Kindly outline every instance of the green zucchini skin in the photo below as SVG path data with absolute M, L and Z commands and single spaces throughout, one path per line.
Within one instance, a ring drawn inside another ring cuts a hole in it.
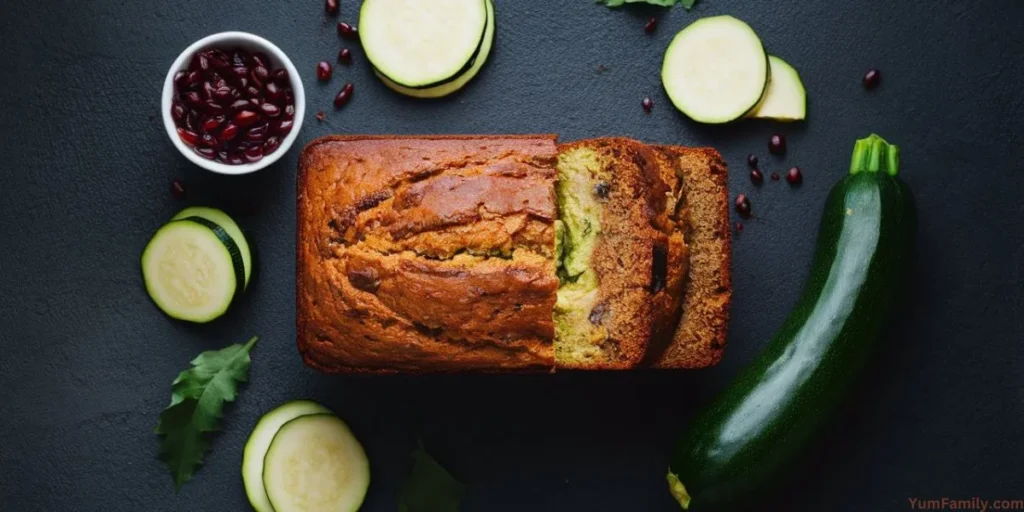
M 860 163 L 874 164 L 873 171 L 859 168 L 857 152 L 850 173 L 832 188 L 825 206 L 810 274 L 799 300 L 764 352 L 701 413 L 677 442 L 671 458 L 668 478 L 671 492 L 683 508 L 698 511 L 719 509 L 726 505 L 756 501 L 756 492 L 765 491 L 812 439 L 850 389 L 868 359 L 891 306 L 909 269 L 917 218 L 912 196 L 906 185 L 895 176 L 898 148 L 883 143 L 882 154 L 860 155 Z M 885 168 L 885 151 L 891 151 L 889 172 L 879 172 L 879 162 Z

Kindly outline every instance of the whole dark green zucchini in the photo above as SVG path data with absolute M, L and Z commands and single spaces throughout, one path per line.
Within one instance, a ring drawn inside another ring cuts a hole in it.
M 906 185 L 897 178 L 899 149 L 875 134 L 856 142 L 849 174 L 831 190 L 823 213 L 811 272 L 799 301 L 763 353 L 700 414 L 674 447 L 667 476 L 671 493 L 684 509 L 702 511 L 729 504 L 746 503 L 770 485 L 809 442 L 849 390 L 869 356 L 890 307 L 908 270 L 916 219 L 912 197 Z

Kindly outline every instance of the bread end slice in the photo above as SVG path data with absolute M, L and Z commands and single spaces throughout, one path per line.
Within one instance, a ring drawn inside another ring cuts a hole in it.
M 686 209 L 689 217 L 685 237 L 689 250 L 689 276 L 685 284 L 681 319 L 670 344 L 652 363 L 653 368 L 670 369 L 701 368 L 715 365 L 719 362 L 725 349 L 732 291 L 731 278 L 731 242 L 726 165 L 718 152 L 710 148 L 691 148 L 675 146 L 661 146 L 657 148 L 675 163 L 677 175 L 683 179 L 682 208 Z

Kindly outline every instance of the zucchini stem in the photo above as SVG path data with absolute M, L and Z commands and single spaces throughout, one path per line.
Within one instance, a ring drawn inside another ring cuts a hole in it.
M 862 172 L 870 172 L 875 173 L 882 171 L 894 176 L 898 173 L 899 161 L 899 147 L 886 141 L 881 137 L 873 133 L 866 138 L 856 141 L 851 160 L 850 173 L 855 174 Z

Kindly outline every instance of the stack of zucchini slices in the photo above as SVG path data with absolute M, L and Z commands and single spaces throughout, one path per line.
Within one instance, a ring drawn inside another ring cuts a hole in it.
M 251 278 L 253 266 L 251 250 L 246 238 L 234 220 L 221 210 L 204 207 L 190 207 L 181 211 L 155 233 L 147 245 L 141 257 L 142 271 L 147 293 L 162 311 L 173 318 L 198 323 L 210 322 L 224 314 L 233 302 L 243 294 Z
M 712 16 L 695 21 L 677 34 L 666 50 L 662 70 L 663 85 L 672 103 L 682 112 L 695 121 L 710 124 L 725 123 L 745 118 L 770 119 L 780 121 L 798 121 L 806 118 L 806 95 L 804 86 L 797 71 L 782 59 L 767 54 L 758 36 L 748 24 L 731 16 Z
M 405 95 L 422 98 L 436 98 L 448 95 L 460 89 L 476 76 L 483 66 L 492 48 L 495 32 L 494 9 L 492 0 L 365 0 L 360 11 L 359 33 L 362 46 L 378 77 L 390 88 Z
M 363 448 L 345 423 L 324 406 L 308 400 L 296 400 L 284 404 L 265 414 L 256 425 L 245 446 L 242 465 L 242 472 L 245 489 L 250 503 L 256 512 L 314 512 L 319 511 L 356 512 L 363 503 L 370 481 L 369 463 Z

